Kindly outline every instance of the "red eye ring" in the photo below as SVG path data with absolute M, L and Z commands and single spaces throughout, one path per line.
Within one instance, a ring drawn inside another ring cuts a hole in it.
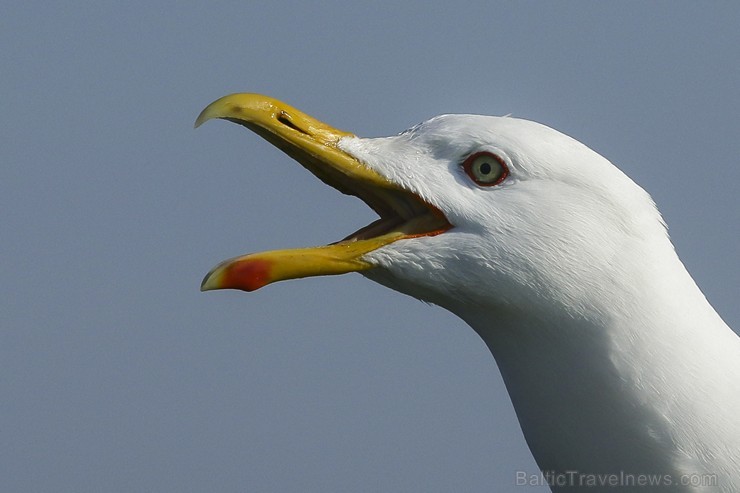
M 494 186 L 499 184 L 505 180 L 509 174 L 509 170 L 504 160 L 499 156 L 491 152 L 483 151 L 472 154 L 463 161 L 463 167 L 467 175 L 477 184 L 481 186 Z

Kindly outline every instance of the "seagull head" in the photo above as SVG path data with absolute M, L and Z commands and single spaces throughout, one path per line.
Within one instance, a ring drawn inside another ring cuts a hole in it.
M 595 306 L 590 300 L 629 283 L 630 265 L 644 260 L 631 257 L 646 245 L 666 238 L 665 229 L 649 195 L 606 159 L 574 139 L 541 124 L 516 118 L 473 115 L 439 115 L 392 137 L 362 138 L 329 126 L 275 99 L 253 94 L 234 94 L 215 101 L 200 114 L 196 126 L 211 118 L 221 118 L 246 126 L 277 146 L 325 182 L 344 193 L 357 196 L 378 213 L 380 219 L 337 242 L 319 247 L 249 254 L 222 262 L 206 276 L 202 290 L 231 288 L 250 291 L 279 280 L 311 276 L 359 272 L 384 285 L 459 313 L 477 308 L 522 311 L 549 316 L 551 310 L 566 310 L 577 315 Z
M 322 180 L 342 192 L 359 197 L 381 217 L 340 241 L 323 246 L 249 254 L 222 262 L 205 277 L 201 288 L 254 290 L 272 282 L 303 277 L 358 272 L 393 289 L 446 308 L 465 320 L 483 339 L 495 357 L 530 448 L 542 471 L 608 472 L 613 471 L 669 471 L 668 478 L 691 472 L 717 472 L 725 491 L 736 491 L 737 441 L 738 339 L 711 307 L 676 256 L 658 212 L 648 194 L 602 156 L 573 139 L 541 124 L 516 118 L 469 115 L 440 115 L 392 137 L 366 139 L 335 129 L 279 101 L 259 95 L 237 94 L 215 101 L 203 111 L 195 124 L 216 117 L 246 126 L 284 151 Z

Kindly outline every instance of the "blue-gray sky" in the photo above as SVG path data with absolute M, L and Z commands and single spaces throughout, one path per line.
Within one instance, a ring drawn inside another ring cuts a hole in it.
M 137 2 L 17 2 L 0 7 L 0 100 L 2 109 L 0 159 L 0 479 L 3 492 L 396 491 L 545 491 L 541 488 L 514 488 L 516 470 L 536 472 L 492 357 L 473 331 L 452 315 L 383 288 L 355 274 L 280 283 L 251 294 L 228 292 L 200 294 L 200 278 L 219 260 L 249 251 L 321 244 L 341 238 L 374 218 L 364 204 L 331 190 L 271 146 L 239 127 L 216 121 L 194 132 L 193 121 L 205 104 L 230 92 L 261 92 L 283 100 L 331 124 L 364 136 L 390 135 L 439 113 L 511 114 L 544 122 L 581 140 L 614 162 L 652 194 L 668 223 L 679 254 L 712 303 L 731 326 L 740 328 L 737 190 L 740 148 L 740 7 L 734 2 L 375 2 Z

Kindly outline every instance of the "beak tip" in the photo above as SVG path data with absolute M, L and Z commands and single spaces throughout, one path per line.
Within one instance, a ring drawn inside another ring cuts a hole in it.
M 200 291 L 203 292 L 215 290 L 220 289 L 219 276 L 215 275 L 215 270 L 212 270 L 205 276 L 201 283 L 200 287 Z
M 194 124 L 194 128 L 197 128 L 207 121 L 216 118 L 224 118 L 235 112 L 237 113 L 241 112 L 242 108 L 255 104 L 254 100 L 264 99 L 266 97 L 252 94 L 232 94 L 218 99 L 214 101 L 204 108 L 198 116 Z
M 207 113 L 207 108 L 200 113 L 194 123 L 194 128 L 196 129 L 211 118 Z

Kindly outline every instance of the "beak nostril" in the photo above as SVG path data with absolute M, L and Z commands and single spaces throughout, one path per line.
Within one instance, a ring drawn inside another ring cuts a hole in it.
M 281 110 L 277 117 L 277 120 L 284 125 L 297 131 L 304 134 L 308 135 L 308 132 L 300 128 L 292 122 L 290 115 L 285 111 Z

